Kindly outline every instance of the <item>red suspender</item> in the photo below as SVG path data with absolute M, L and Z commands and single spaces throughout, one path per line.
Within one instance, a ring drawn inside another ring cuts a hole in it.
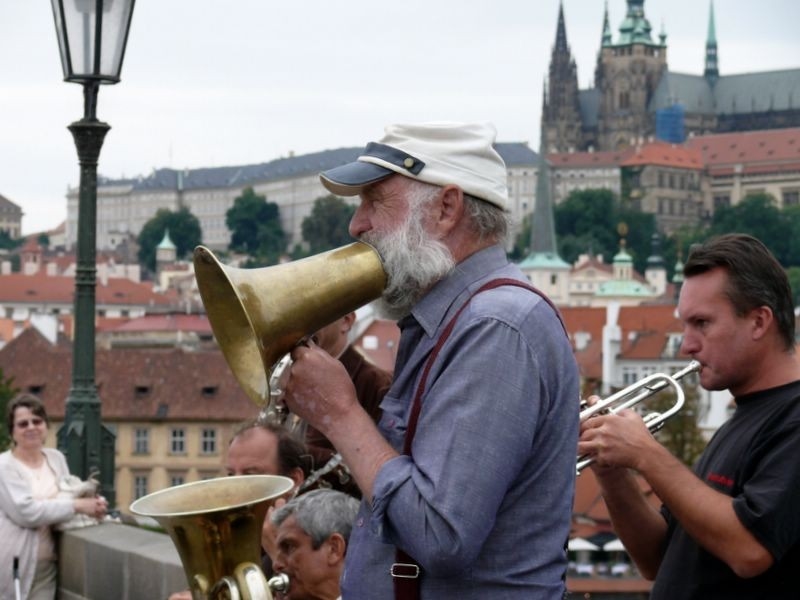
M 405 434 L 403 454 L 411 456 L 411 448 L 421 410 L 421 399 L 425 389 L 429 373 L 441 349 L 453 331 L 456 321 L 473 297 L 481 292 L 503 286 L 513 286 L 527 289 L 537 294 L 552 307 L 559 319 L 566 335 L 566 328 L 557 309 L 547 296 L 529 284 L 515 279 L 505 278 L 499 278 L 488 282 L 473 293 L 463 304 L 447 324 L 426 361 L 421 378 L 416 390 Z M 402 550 L 397 547 L 395 562 L 392 566 L 390 572 L 394 580 L 395 600 L 420 600 L 420 583 L 421 569 L 416 560 L 411 557 Z

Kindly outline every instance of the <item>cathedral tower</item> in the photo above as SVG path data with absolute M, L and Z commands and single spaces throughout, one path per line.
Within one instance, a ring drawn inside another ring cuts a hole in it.
M 600 96 L 597 139 L 600 149 L 615 150 L 637 145 L 654 129 L 653 117 L 648 112 L 648 104 L 667 66 L 666 35 L 662 34 L 658 42 L 651 38 L 652 28 L 644 13 L 644 0 L 627 0 L 627 14 L 619 29 L 619 38 L 614 44 L 604 30 L 601 51 L 596 72 L 596 83 Z
M 549 75 L 543 95 L 541 133 L 547 153 L 573 151 L 582 149 L 583 143 L 577 72 L 577 67 L 568 44 L 562 3 L 560 3 L 556 36 L 549 67 Z

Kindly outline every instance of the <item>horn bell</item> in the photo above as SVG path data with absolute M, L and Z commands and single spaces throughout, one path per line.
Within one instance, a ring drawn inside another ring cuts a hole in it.
M 208 248 L 199 245 L 194 252 L 194 269 L 199 291 L 215 337 L 231 370 L 243 389 L 256 405 L 263 408 L 269 403 L 269 374 L 274 365 L 302 339 L 335 320 L 379 297 L 386 286 L 386 275 L 380 255 L 372 246 L 362 242 L 357 242 L 303 259 L 271 267 L 244 269 L 222 265 Z
M 216 590 L 224 584 L 237 589 L 241 597 L 263 600 L 271 600 L 267 581 L 256 567 L 260 562 L 261 532 L 268 508 L 294 488 L 294 481 L 287 477 L 266 475 L 245 475 L 204 480 L 167 488 L 142 497 L 130 505 L 130 512 L 155 519 L 168 533 L 178 551 L 194 600 L 204 600 L 218 597 Z M 257 571 L 263 581 L 251 575 Z

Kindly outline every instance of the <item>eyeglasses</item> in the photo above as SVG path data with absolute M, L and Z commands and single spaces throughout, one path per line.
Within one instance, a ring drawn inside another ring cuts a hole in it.
M 41 425 L 45 421 L 41 418 L 33 418 L 29 420 L 25 419 L 15 423 L 15 427 L 22 429 L 26 429 L 30 425 L 36 427 Z

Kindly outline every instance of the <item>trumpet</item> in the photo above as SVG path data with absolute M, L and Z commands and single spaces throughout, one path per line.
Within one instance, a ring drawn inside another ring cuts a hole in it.
M 670 386 L 674 389 L 676 396 L 675 402 L 668 410 L 661 412 L 653 411 L 644 415 L 643 419 L 649 431 L 654 432 L 658 431 L 667 420 L 679 412 L 685 403 L 685 394 L 678 381 L 690 374 L 699 372 L 702 367 L 698 361 L 692 360 L 687 366 L 672 375 L 661 373 L 652 374 L 598 402 L 585 408 L 587 402 L 581 401 L 582 408 L 579 418 L 581 423 L 590 417 L 600 414 L 615 414 L 625 409 L 630 408 Z M 577 474 L 594 462 L 594 458 L 585 456 L 578 456 L 576 466 Z

